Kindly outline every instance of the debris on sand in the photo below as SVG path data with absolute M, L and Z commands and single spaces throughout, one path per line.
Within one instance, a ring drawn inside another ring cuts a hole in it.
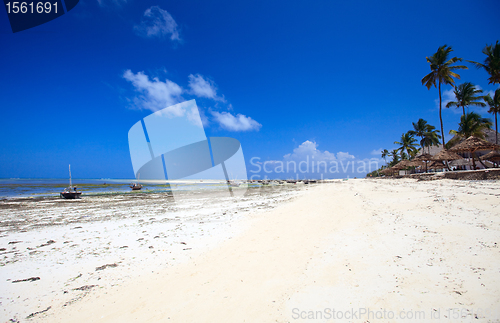
M 42 244 L 38 246 L 38 248 L 50 245 L 56 242 L 54 240 L 50 240 L 48 241 L 47 242 Z
M 74 290 L 85 291 L 87 291 L 97 286 L 98 285 L 86 285 L 76 288 L 72 289 Z
M 12 281 L 12 283 L 27 282 L 31 282 L 35 281 L 40 280 L 40 277 L 30 277 L 25 279 Z
M 107 264 L 99 267 L 96 267 L 96 271 L 103 270 L 109 267 L 112 268 L 116 267 L 119 265 L 115 263 L 111 264 Z
M 15 244 L 23 242 L 21 241 L 11 241 L 7 244 L 11 245 L 9 244 Z
M 28 319 L 32 318 L 36 315 L 46 312 L 51 309 L 51 306 L 48 307 L 44 310 L 32 313 L 25 318 Z

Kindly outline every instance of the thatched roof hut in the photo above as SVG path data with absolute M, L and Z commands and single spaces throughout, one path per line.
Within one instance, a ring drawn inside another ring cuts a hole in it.
M 500 160 L 500 153 L 497 151 L 491 151 L 491 152 L 487 154 L 480 157 L 481 160 L 486 160 L 494 162 L 499 162 Z
M 496 150 L 500 149 L 500 146 L 482 139 L 478 138 L 474 136 L 470 136 L 469 138 L 451 148 L 450 151 L 455 152 L 469 152 L 473 153 L 477 151 L 492 150 Z
M 394 167 L 388 167 L 390 168 L 386 168 L 380 171 L 380 173 L 387 175 L 391 174 L 397 171 L 397 169 L 392 168 Z
M 412 161 L 406 160 L 401 160 L 401 161 L 392 167 L 395 169 L 403 169 L 408 167 L 413 166 L 411 162 Z
M 500 149 L 500 146 L 485 140 L 472 136 L 469 137 L 469 138 L 451 148 L 450 151 L 457 152 L 470 152 L 472 155 L 473 169 L 475 169 L 475 159 L 474 159 L 476 151 L 495 150 Z M 478 160 L 482 163 L 480 159 Z M 485 167 L 483 163 L 484 168 Z
M 436 161 L 446 161 L 459 160 L 464 158 L 455 153 L 448 150 L 441 150 L 441 151 L 432 157 L 431 160 Z
M 442 163 L 443 162 L 438 161 L 434 161 L 428 165 L 428 169 L 443 169 L 447 167 Z
M 432 160 L 433 155 L 426 153 L 419 155 L 414 158 L 414 160 L 421 161 L 428 161 Z

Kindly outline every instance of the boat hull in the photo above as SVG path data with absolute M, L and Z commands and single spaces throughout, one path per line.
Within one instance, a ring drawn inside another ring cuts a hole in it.
M 61 198 L 68 199 L 79 199 L 82 193 L 80 192 L 61 192 L 60 195 Z

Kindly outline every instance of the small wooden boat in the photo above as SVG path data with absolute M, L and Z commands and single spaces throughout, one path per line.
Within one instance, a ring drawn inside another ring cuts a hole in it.
M 82 193 L 81 191 L 78 191 L 76 185 L 74 188 L 72 185 L 71 170 L 69 164 L 69 187 L 64 189 L 64 191 L 60 193 L 60 197 L 62 198 L 69 199 L 79 199 Z
M 137 183 L 132 183 L 131 182 L 130 187 L 133 191 L 138 190 L 140 190 L 144 187 L 141 184 Z M 138 181 L 140 177 L 140 173 L 138 173 L 137 179 Z
M 130 188 L 133 190 L 141 190 L 143 186 L 141 184 L 135 183 L 131 183 Z

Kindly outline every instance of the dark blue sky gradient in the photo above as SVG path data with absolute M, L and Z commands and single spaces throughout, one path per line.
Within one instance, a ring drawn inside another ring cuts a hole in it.
M 316 142 L 320 151 L 347 152 L 359 159 L 377 157 L 369 154 L 377 148 L 394 149 L 393 142 L 411 127 L 411 123 L 423 118 L 439 128 L 436 89 L 427 90 L 420 81 L 430 70 L 425 58 L 433 54 L 439 46 L 446 44 L 453 46 L 453 55 L 476 61 L 485 60 L 481 50 L 500 38 L 500 1 L 245 1 L 131 1 L 105 2 L 101 7 L 96 0 L 83 0 L 69 13 L 46 24 L 15 34 L 11 32 L 5 10 L 0 10 L 0 104 L 2 115 L 0 157 L 0 177 L 65 177 L 70 162 L 76 178 L 132 178 L 133 173 L 128 150 L 127 134 L 130 126 L 152 112 L 133 108 L 129 100 L 137 94 L 131 84 L 122 77 L 125 69 L 136 73 L 142 71 L 151 78 L 168 79 L 188 89 L 188 75 L 198 73 L 214 81 L 220 95 L 225 95 L 226 103 L 197 98 L 197 103 L 205 112 L 209 109 L 246 115 L 263 125 L 259 131 L 229 132 L 213 122 L 206 129 L 207 136 L 231 136 L 241 141 L 246 160 L 256 156 L 277 161 L 307 140 Z M 134 32 L 134 25 L 139 24 L 145 10 L 156 5 L 170 13 L 177 23 L 182 41 L 141 37 Z M 488 91 L 496 88 L 487 84 L 487 73 L 471 68 L 460 73 L 463 81 L 470 81 Z M 443 113 L 445 130 L 456 129 L 460 114 L 446 109 Z M 478 111 L 487 117 L 486 108 Z

